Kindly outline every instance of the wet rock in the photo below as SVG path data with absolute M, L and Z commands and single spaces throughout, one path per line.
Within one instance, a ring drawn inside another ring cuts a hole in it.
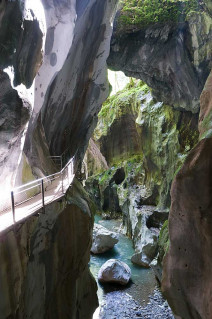
M 118 235 L 115 233 L 110 231 L 101 225 L 96 224 L 94 225 L 93 236 L 93 243 L 91 248 L 91 252 L 95 254 L 98 254 L 103 253 L 113 248 L 116 243 L 118 243 Z
M 131 277 L 131 271 L 128 265 L 123 262 L 122 262 L 119 260 L 113 259 L 111 259 L 102 265 L 102 266 L 99 271 L 98 276 L 98 280 L 103 283 L 105 282 L 116 283 L 122 285 L 126 285 L 129 281 Z

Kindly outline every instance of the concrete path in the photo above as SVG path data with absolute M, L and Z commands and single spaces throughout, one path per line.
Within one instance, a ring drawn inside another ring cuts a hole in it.
M 73 182 L 74 176 L 73 174 L 69 174 L 63 182 L 63 186 L 61 179 L 53 181 L 49 187 L 49 185 L 45 187 L 44 196 L 44 204 L 47 205 L 63 197 L 71 184 Z M 18 222 L 32 215 L 38 211 L 43 207 L 42 200 L 42 194 L 40 193 L 29 199 L 27 199 L 23 202 L 19 204 L 15 204 L 15 222 Z M 5 212 L 0 212 L 0 233 L 13 225 L 14 225 L 12 210 L 12 206 L 10 211 L 9 209 Z

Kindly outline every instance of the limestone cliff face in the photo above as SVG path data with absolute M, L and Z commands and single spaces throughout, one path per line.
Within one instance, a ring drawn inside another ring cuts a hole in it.
M 92 238 L 93 217 L 92 212 L 92 205 L 79 183 L 76 180 L 75 183 L 65 199 L 60 202 L 47 206 L 45 214 L 40 214 L 29 218 L 28 220 L 13 230 L 1 236 L 0 245 L 0 258 L 1 262 L 0 279 L 0 316 L 2 319 L 11 318 L 51 318 L 60 319 L 68 318 L 85 319 L 92 318 L 92 314 L 98 303 L 96 293 L 96 283 L 89 271 L 88 264 L 90 256 L 90 250 Z
M 30 117 L 31 106 L 29 102 L 25 99 L 20 96 L 17 91 L 12 88 L 10 80 L 8 74 L 3 71 L 0 71 L 0 84 L 1 88 L 0 93 L 0 118 L 1 140 L 0 157 L 1 177 L 1 181 L 4 182 L 4 189 L 9 191 L 11 184 L 11 179 L 14 183 L 16 177 L 17 161 L 20 160 L 21 149 L 22 147 L 21 142 L 26 124 L 27 124 Z
M 7 191 L 15 184 L 18 165 L 21 160 L 23 146 L 24 132 L 28 123 L 31 114 L 32 106 L 30 99 L 30 95 L 25 86 L 31 86 L 36 73 L 42 61 L 42 44 L 43 34 L 38 21 L 35 16 L 29 15 L 27 9 L 22 8 L 19 1 L 2 1 L 0 5 L 0 71 L 1 93 L 1 152 L 0 159 L 1 175 L 0 184 L 3 183 L 2 188 Z M 20 77 L 24 85 L 16 89 L 14 88 L 14 84 L 20 81 Z M 31 40 L 33 37 L 33 43 Z
M 195 13 L 191 12 L 186 22 L 180 23 L 163 23 L 153 24 L 144 28 L 135 28 L 134 32 L 130 32 L 124 29 L 120 32 L 114 32 L 112 38 L 110 55 L 108 61 L 109 67 L 116 71 L 121 70 L 128 76 L 132 76 L 141 79 L 149 85 L 153 90 L 153 96 L 167 104 L 196 113 L 199 109 L 199 97 L 211 68 L 211 56 L 212 23 L 210 15 L 206 11 Z M 117 15 L 117 20 L 119 19 L 119 15 Z
M 1 91 L 0 95 L 1 131 L 0 144 L 1 148 L 0 167 L 2 172 L 0 180 L 1 192 L 10 191 L 12 187 L 53 172 L 57 169 L 54 163 L 49 159 L 49 155 L 59 155 L 68 148 L 65 160 L 77 153 L 76 162 L 79 165 L 95 124 L 98 112 L 109 91 L 106 79 L 106 59 L 109 53 L 109 46 L 112 29 L 113 15 L 117 1 L 104 0 L 100 2 L 95 0 L 82 1 L 68 0 L 60 1 L 56 0 L 38 1 L 31 0 L 21 1 L 0 1 L 0 77 Z M 1 281 L 0 290 L 0 315 L 1 319 L 12 318 L 62 318 L 90 319 L 97 304 L 95 283 L 89 272 L 88 267 L 93 219 L 86 195 L 77 187 L 73 188 L 63 201 L 47 207 L 45 215 L 40 214 L 29 219 L 1 237 L 0 274 Z
M 86 177 L 95 175 L 96 173 L 97 172 L 109 169 L 109 167 L 105 158 L 101 152 L 98 146 L 94 141 L 91 137 L 88 146 L 83 162 L 85 166 L 85 171 Z M 95 157 L 95 161 L 94 159 Z
M 111 2 L 106 0 L 100 3 L 95 0 L 84 2 L 72 0 L 68 0 L 61 2 L 51 0 L 45 1 L 43 8 L 40 0 L 35 7 L 33 1 L 27 0 L 20 5 L 16 2 L 1 2 L 1 25 L 0 36 L 2 40 L 2 47 L 0 65 L 1 69 L 8 67 L 5 71 L 9 75 L 14 91 L 18 93 L 24 101 L 27 101 L 32 112 L 29 123 L 23 119 L 22 130 L 27 128 L 26 136 L 22 135 L 22 145 L 21 149 L 17 147 L 14 155 L 21 160 L 23 145 L 27 160 L 35 175 L 39 176 L 53 172 L 54 168 L 47 156 L 52 155 L 60 155 L 64 150 L 69 149 L 66 160 L 78 152 L 78 157 L 82 158 L 97 120 L 97 114 L 109 91 L 105 69 L 106 59 L 109 53 L 109 47 L 112 28 L 113 15 L 117 1 Z M 8 172 L 8 180 L 10 180 L 10 187 L 23 182 L 19 180 L 21 165 L 16 165 L 16 169 L 12 174 L 18 177 L 12 179 Z M 36 9 L 39 4 L 41 16 Z M 11 41 L 7 40 L 11 32 Z M 15 9 L 18 13 L 14 19 Z M 7 167 L 11 167 L 9 161 Z
M 97 115 L 102 103 L 106 98 L 109 92 L 109 87 L 107 82 L 105 62 L 109 52 L 110 39 L 112 30 L 111 25 L 113 13 L 116 2 L 100 1 L 90 0 L 86 5 L 79 2 L 77 9 L 80 13 L 76 21 L 74 32 L 74 39 L 62 68 L 54 78 L 50 84 L 46 94 L 43 107 L 36 116 L 33 126 L 34 130 L 28 132 L 28 137 L 25 149 L 34 167 L 40 165 L 36 160 L 40 151 L 46 153 L 45 146 L 41 151 L 40 146 L 37 142 L 37 136 L 42 135 L 45 140 L 51 154 L 56 156 L 69 148 L 69 157 L 75 155 L 83 158 L 87 145 L 97 121 Z
M 200 127 L 200 131 L 202 138 L 197 145 L 191 152 L 186 160 L 184 165 L 177 175 L 173 183 L 171 192 L 172 202 L 169 220 L 170 248 L 165 260 L 164 265 L 163 282 L 162 287 L 167 298 L 175 313 L 181 318 L 192 319 L 200 318 L 208 319 L 212 317 L 211 298 L 211 277 L 212 277 L 210 264 L 211 256 L 212 237 L 211 230 L 211 180 L 212 176 L 211 165 L 211 151 L 212 147 L 211 130 L 211 100 L 212 74 L 210 74 L 200 99 L 201 103 Z
M 110 212 L 111 217 L 122 215 L 124 227 L 128 235 L 132 237 L 136 253 L 132 260 L 136 263 L 145 266 L 149 266 L 150 261 L 154 258 L 157 252 L 157 241 L 160 229 L 163 223 L 168 217 L 170 202 L 170 188 L 174 175 L 182 164 L 188 152 L 198 141 L 197 123 L 198 117 L 189 112 L 177 111 L 161 102 L 155 102 L 147 86 L 142 83 L 135 81 L 117 95 L 108 99 L 99 114 L 99 121 L 94 133 L 94 139 L 110 167 L 106 172 L 98 171 L 86 180 L 86 189 L 91 193 L 99 208 L 105 212 Z M 87 164 L 88 172 L 95 167 L 90 160 Z M 97 159 L 93 158 L 94 163 Z

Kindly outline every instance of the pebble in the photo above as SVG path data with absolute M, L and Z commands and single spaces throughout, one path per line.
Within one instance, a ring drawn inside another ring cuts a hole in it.
M 175 319 L 170 308 L 168 305 L 167 301 L 164 300 L 161 293 L 159 289 L 155 289 L 153 295 L 149 297 L 149 301 L 146 306 L 142 306 L 136 301 L 128 294 L 121 291 L 116 291 L 106 294 L 105 298 L 100 308 L 100 312 L 99 319 L 140 319 L 138 318 L 147 319 Z

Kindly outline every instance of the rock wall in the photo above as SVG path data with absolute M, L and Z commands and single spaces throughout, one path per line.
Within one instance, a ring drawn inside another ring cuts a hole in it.
M 1 88 L 0 93 L 0 105 L 1 103 L 0 113 L 1 121 L 0 119 L 1 139 L 0 157 L 1 177 L 1 182 L 4 182 L 4 190 L 9 192 L 11 185 L 11 181 L 14 185 L 15 177 L 16 177 L 17 163 L 20 159 L 20 156 L 22 148 L 22 139 L 24 131 L 30 117 L 31 106 L 29 102 L 25 99 L 20 96 L 17 91 L 12 88 L 8 74 L 3 71 L 0 71 L 0 84 Z
M 87 196 L 77 181 L 74 184 L 64 200 L 48 205 L 44 214 L 40 212 L 7 233 L 1 234 L 0 247 L 0 258 L 1 262 L 0 279 L 0 304 L 1 318 L 58 318 L 79 318 L 86 319 L 91 318 L 94 311 L 98 304 L 96 293 L 97 287 L 94 279 L 89 271 L 88 264 L 90 256 L 93 223 L 92 206 Z
M 82 4 L 78 4 L 77 10 L 80 11 L 75 25 L 73 42 L 63 66 L 50 85 L 46 94 L 44 104 L 38 116 L 34 126 L 34 131 L 30 132 L 32 141 L 31 147 L 32 149 L 30 157 L 34 167 L 39 165 L 36 161 L 36 156 L 40 151 L 37 146 L 37 134 L 42 135 L 45 139 L 50 151 L 51 155 L 59 155 L 68 149 L 68 157 L 75 155 L 83 159 L 84 153 L 97 121 L 97 115 L 102 103 L 109 94 L 109 87 L 107 82 L 105 61 L 109 53 L 109 47 L 112 30 L 111 25 L 113 18 L 113 12 L 116 4 L 105 0 L 100 3 L 94 0 L 87 2 L 86 9 L 82 10 Z M 28 148 L 26 143 L 26 150 Z
M 211 298 L 211 269 L 210 265 L 212 244 L 211 239 L 211 180 L 212 174 L 211 167 L 211 147 L 212 147 L 210 114 L 212 102 L 211 96 L 212 80 L 212 74 L 210 74 L 200 99 L 201 103 L 200 130 L 202 137 L 196 147 L 191 151 L 182 168 L 177 175 L 173 183 L 171 192 L 172 200 L 169 221 L 170 248 L 165 258 L 162 287 L 167 298 L 175 313 L 181 318 L 192 319 L 201 318 L 208 319 L 212 317 Z
M 197 113 L 199 109 L 199 97 L 211 68 L 211 51 L 212 25 L 210 16 L 206 10 L 195 12 L 191 12 L 185 21 L 179 23 L 175 22 L 155 23 L 152 21 L 148 26 L 141 28 L 135 26 L 132 32 L 123 27 L 121 31 L 114 32 L 112 38 L 110 55 L 108 59 L 108 64 L 110 68 L 116 71 L 121 70 L 128 76 L 132 76 L 141 79 L 152 88 L 153 95 L 157 100 L 173 106 Z M 116 24 L 119 24 L 119 12 L 116 19 Z M 152 10 L 150 6 L 149 10 Z
M 77 153 L 75 164 L 79 164 L 95 125 L 98 111 L 109 92 L 106 74 L 106 60 L 109 53 L 109 47 L 112 28 L 113 16 L 117 1 L 104 0 L 100 2 L 95 0 L 81 1 L 70 0 L 58 1 L 27 0 L 26 1 L 0 1 L 0 77 L 1 91 L 0 95 L 1 109 L 0 167 L 2 172 L 0 180 L 2 202 L 5 197 L 5 191 L 9 195 L 12 187 L 59 170 L 48 155 L 59 155 L 68 148 L 64 162 Z M 13 227 L 10 231 L 0 235 L 0 262 L 2 266 L 0 272 L 0 315 L 1 319 L 12 318 L 62 318 L 85 319 L 92 318 L 92 314 L 97 305 L 96 286 L 94 279 L 90 275 L 88 267 L 93 219 L 88 199 L 80 187 L 75 185 L 62 201 L 48 206 L 44 215 L 40 213 Z
M 170 202 L 170 187 L 174 176 L 179 169 L 189 151 L 198 141 L 197 116 L 189 112 L 177 111 L 161 102 L 155 102 L 148 88 L 144 83 L 131 79 L 130 83 L 125 89 L 106 101 L 99 115 L 99 120 L 94 133 L 94 140 L 107 162 L 109 169 L 95 164 L 98 160 L 94 156 L 92 161 L 90 152 L 86 159 L 90 158 L 86 165 L 89 173 L 94 172 L 86 181 L 86 188 L 93 198 L 100 211 L 107 213 L 107 217 L 117 217 L 121 215 L 123 219 L 123 225 L 127 234 L 132 237 L 135 248 L 135 254 L 131 261 L 147 268 L 157 253 L 157 242 L 160 228 L 168 217 Z

